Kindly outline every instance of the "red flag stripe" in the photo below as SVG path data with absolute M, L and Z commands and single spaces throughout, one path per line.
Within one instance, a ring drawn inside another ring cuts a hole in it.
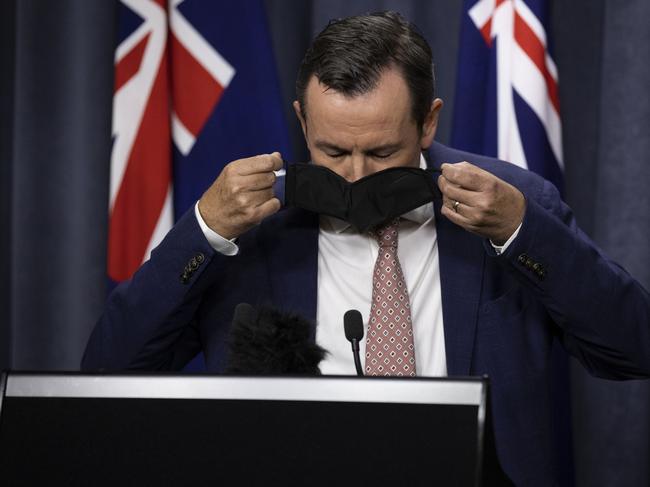
M 514 27 L 514 36 L 516 41 L 541 72 L 545 80 L 549 97 L 553 106 L 558 113 L 560 108 L 558 89 L 557 83 L 549 71 L 546 65 L 546 51 L 545 47 L 537 36 L 519 14 L 515 12 Z
M 175 112 L 182 123 L 196 138 L 223 93 L 223 88 L 186 49 L 172 34 L 171 37 L 172 72 L 173 86 L 173 100 Z
M 114 94 L 118 92 L 122 86 L 132 78 L 139 70 L 145 49 L 149 40 L 150 34 L 147 34 L 128 54 L 123 57 L 115 67 Z
M 490 17 L 486 23 L 481 27 L 480 32 L 484 39 L 488 47 L 491 47 L 492 45 L 491 31 L 492 25 L 492 17 Z
M 163 55 L 152 89 L 128 162 L 120 188 L 116 197 L 109 225 L 108 272 L 111 279 L 118 281 L 129 279 L 141 264 L 164 204 L 165 199 L 171 180 L 170 122 L 166 55 Z

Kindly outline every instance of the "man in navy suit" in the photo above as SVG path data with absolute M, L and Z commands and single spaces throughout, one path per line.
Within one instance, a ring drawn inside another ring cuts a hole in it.
M 434 98 L 431 53 L 426 41 L 398 15 L 386 13 L 345 19 L 329 25 L 315 40 L 300 68 L 295 106 L 314 165 L 325 166 L 352 183 L 391 167 L 438 167 L 442 173 L 436 180 L 443 197 L 407 213 L 399 221 L 399 257 L 410 299 L 417 375 L 490 375 L 494 426 L 498 456 L 507 475 L 519 485 L 554 485 L 557 479 L 553 460 L 549 373 L 551 344 L 555 337 L 594 375 L 615 379 L 647 377 L 650 372 L 650 296 L 621 268 L 609 260 L 577 227 L 571 213 L 550 182 L 502 161 L 449 149 L 433 141 L 442 102 Z M 179 370 L 198 352 L 203 350 L 208 371 L 220 372 L 225 366 L 227 336 L 235 305 L 241 302 L 264 303 L 297 312 L 313 320 L 315 341 L 330 352 L 321 365 L 323 373 L 354 374 L 353 360 L 341 328 L 343 312 L 355 308 L 368 318 L 372 289 L 372 267 L 379 250 L 373 237 L 338 219 L 294 208 L 280 211 L 280 201 L 273 196 L 274 171 L 282 167 L 281 154 L 273 153 L 230 162 L 192 210 L 180 220 L 131 280 L 116 288 L 90 340 L 81 366 L 87 370 Z M 420 154 L 428 149 L 430 160 L 426 163 Z

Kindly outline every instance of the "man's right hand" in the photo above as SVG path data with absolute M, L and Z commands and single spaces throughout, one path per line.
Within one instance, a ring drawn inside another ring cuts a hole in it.
M 283 162 L 280 153 L 275 153 L 237 160 L 227 165 L 215 181 L 202 196 L 198 205 L 199 211 L 206 224 L 214 231 L 226 239 L 232 239 L 238 237 L 259 223 L 265 218 L 277 212 L 281 207 L 280 201 L 274 197 L 272 187 L 276 177 L 273 172 L 282 168 Z

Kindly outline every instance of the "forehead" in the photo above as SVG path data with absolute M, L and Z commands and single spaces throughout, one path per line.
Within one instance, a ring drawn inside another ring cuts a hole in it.
M 307 121 L 309 132 L 328 137 L 369 136 L 373 134 L 383 137 L 388 135 L 399 136 L 399 132 L 416 126 L 411 114 L 410 96 L 407 85 L 401 74 L 395 69 L 387 69 L 381 76 L 375 88 L 370 92 L 354 96 L 347 96 L 320 83 L 316 77 L 312 77 L 307 87 L 305 97 Z

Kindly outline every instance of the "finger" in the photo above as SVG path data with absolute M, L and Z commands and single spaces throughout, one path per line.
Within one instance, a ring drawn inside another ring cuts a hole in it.
M 233 207 L 238 209 L 238 211 L 247 212 L 252 211 L 274 197 L 272 189 L 262 189 L 264 190 L 250 191 L 244 191 L 232 196 Z
M 271 215 L 279 211 L 281 207 L 281 201 L 277 198 L 273 197 L 256 208 L 258 217 L 258 221 L 261 221 Z
M 270 155 L 272 159 L 273 163 L 273 171 L 277 171 L 283 168 L 284 164 L 283 159 L 281 153 L 277 152 L 274 152 Z
M 261 189 L 263 190 L 254 191 L 250 193 L 252 197 L 251 201 L 256 207 L 260 207 L 266 203 L 270 200 L 274 198 L 274 194 L 272 189 Z
M 482 195 L 482 193 L 460 187 L 448 181 L 444 176 L 440 176 L 438 180 L 438 185 L 443 196 L 453 200 L 459 201 L 469 206 L 473 207 L 477 205 Z
M 472 231 L 477 231 L 490 225 L 493 220 L 492 216 L 488 213 L 486 213 L 480 202 L 476 203 L 476 206 L 468 205 L 462 201 L 451 198 L 447 198 L 443 197 L 443 207 L 462 217 L 457 223 Z
M 261 155 L 250 158 L 237 161 L 237 174 L 244 176 L 253 174 L 269 172 L 281 169 L 283 164 L 282 158 L 279 152 L 273 152 L 275 153 Z
M 460 162 L 462 163 L 450 164 L 446 163 L 441 166 L 442 174 L 447 180 L 453 184 L 457 185 L 469 190 L 473 190 L 477 191 L 482 189 L 485 185 L 487 180 L 492 178 L 491 174 L 467 162 Z
M 267 172 L 263 173 L 259 173 L 253 174 L 246 176 L 242 176 L 239 186 L 245 191 L 256 191 L 271 188 L 276 180 L 276 175 L 272 172 Z
M 445 207 L 451 210 L 455 213 L 459 213 L 461 210 L 461 205 L 465 209 L 469 208 L 468 207 L 459 201 L 448 197 L 443 197 L 443 207 Z
M 455 223 L 462 226 L 467 226 L 471 225 L 471 221 L 467 217 L 461 213 L 462 209 L 460 208 L 463 204 L 459 204 L 458 211 L 453 209 L 454 200 L 450 200 L 441 207 L 441 213 Z
M 458 212 L 454 211 L 449 205 L 446 204 L 441 207 L 441 213 L 447 218 L 454 223 L 469 231 L 476 231 L 475 225 L 473 225 L 472 221 L 461 213 L 462 209 L 459 205 Z M 453 207 L 453 201 L 452 204 Z

